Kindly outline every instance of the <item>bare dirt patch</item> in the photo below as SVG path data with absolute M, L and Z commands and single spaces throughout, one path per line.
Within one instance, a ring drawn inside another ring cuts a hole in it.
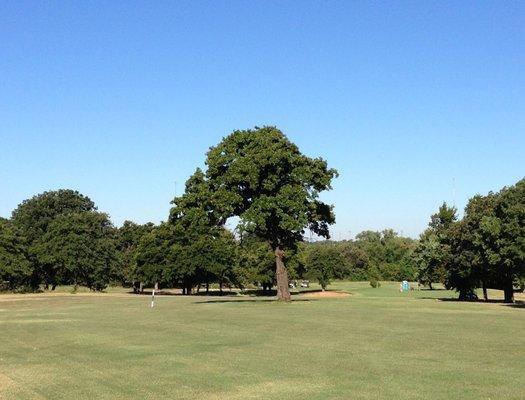
M 310 292 L 300 293 L 301 298 L 302 297 L 315 298 L 341 298 L 350 296 L 351 294 L 346 292 L 336 291 L 314 291 Z

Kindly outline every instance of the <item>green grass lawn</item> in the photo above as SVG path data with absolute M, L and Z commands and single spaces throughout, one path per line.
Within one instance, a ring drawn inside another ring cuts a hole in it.
M 292 304 L 283 304 L 264 297 L 236 296 L 168 296 L 158 297 L 156 307 L 151 310 L 148 296 L 133 295 L 114 289 L 103 295 L 84 293 L 74 294 L 0 295 L 0 399 L 387 399 L 525 399 L 525 308 L 494 303 L 461 303 L 436 299 L 455 295 L 445 290 L 398 293 L 398 284 L 384 284 L 380 289 L 371 289 L 368 284 L 339 282 L 331 288 L 352 292 L 351 296 L 340 298 L 306 298 L 295 294 Z

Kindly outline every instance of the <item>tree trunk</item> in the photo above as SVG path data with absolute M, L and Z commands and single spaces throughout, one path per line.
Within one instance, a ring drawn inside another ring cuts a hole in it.
M 222 282 L 219 283 L 219 288 L 220 294 L 222 297 L 223 291 L 223 286 Z
M 505 284 L 504 293 L 504 302 L 507 303 L 513 303 L 514 301 L 514 292 L 512 279 L 509 279 L 507 283 Z
M 433 282 L 429 282 L 428 286 L 429 284 L 429 289 L 432 290 L 433 290 L 432 283 Z
M 488 301 L 488 296 L 487 287 L 485 285 L 484 283 L 482 288 L 483 290 L 483 296 L 485 301 Z
M 140 282 L 139 287 L 139 293 L 142 294 L 143 292 L 143 282 Z
M 206 282 L 206 295 L 209 295 L 209 282 Z
M 278 300 L 285 301 L 291 301 L 291 297 L 289 289 L 289 284 L 287 271 L 283 261 L 284 252 L 278 245 L 275 250 L 276 262 L 276 270 L 277 290 L 277 294 Z

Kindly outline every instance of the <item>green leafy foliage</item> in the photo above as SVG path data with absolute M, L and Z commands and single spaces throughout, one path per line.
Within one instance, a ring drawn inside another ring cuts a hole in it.
M 417 278 L 419 282 L 432 288 L 432 283 L 445 283 L 446 275 L 446 266 L 449 261 L 450 256 L 450 245 L 446 240 L 450 232 L 451 227 L 457 220 L 457 211 L 455 207 L 450 207 L 444 202 L 440 207 L 437 213 L 432 215 L 429 226 L 421 236 L 418 244 L 412 256 L 413 261 L 417 268 Z
M 127 286 L 132 285 L 138 281 L 140 281 L 140 275 L 136 264 L 137 250 L 138 246 L 143 236 L 153 230 L 155 224 L 149 223 L 143 225 L 137 224 L 131 221 L 125 221 L 121 227 L 116 231 L 116 245 L 119 257 L 120 267 L 116 278 L 120 284 Z
M 346 279 L 358 281 L 371 280 L 410 280 L 415 277 L 416 271 L 412 255 L 417 243 L 413 239 L 401 236 L 391 229 L 380 231 L 365 231 L 358 234 L 355 240 L 335 241 L 323 241 L 303 244 L 301 251 L 305 256 L 306 272 L 302 274 L 318 281 L 319 278 L 310 274 L 315 271 L 316 276 L 322 275 L 331 277 L 325 281 L 332 279 Z M 328 264 L 321 261 L 324 256 L 330 260 Z
M 223 219 L 239 215 L 245 229 L 270 242 L 272 246 L 294 247 L 297 242 L 301 241 L 306 226 L 319 235 L 328 237 L 328 227 L 335 219 L 331 207 L 318 200 L 319 192 L 331 189 L 331 181 L 337 174 L 336 170 L 327 168 L 327 162 L 319 158 L 314 159 L 301 154 L 299 150 L 281 131 L 274 127 L 264 127 L 251 130 L 235 131 L 208 152 L 206 160 L 206 181 L 214 194 L 212 198 L 214 205 L 213 209 L 218 211 Z
M 117 263 L 114 239 L 113 235 L 114 229 L 106 214 L 91 211 L 58 215 L 49 225 L 46 232 L 36 247 L 39 259 L 43 264 L 51 265 L 53 269 L 53 274 L 60 283 L 86 286 L 93 290 L 102 290 L 106 287 L 114 273 L 114 269 Z
M 505 301 L 513 302 L 514 284 L 519 282 L 525 275 L 525 179 L 521 179 L 516 185 L 503 188 L 499 193 L 490 193 L 485 196 L 477 195 L 470 200 L 465 210 L 465 217 L 452 232 L 449 239 L 453 248 L 453 257 L 448 266 L 447 285 L 460 291 L 460 297 L 464 297 L 476 287 L 482 286 L 503 289 L 505 293 Z
M 413 279 L 415 274 L 414 267 L 411 260 L 411 255 L 415 247 L 415 241 L 409 238 L 400 236 L 393 229 L 387 229 L 379 232 L 367 231 L 359 233 L 356 237 L 355 243 L 367 256 L 369 268 L 367 269 L 377 271 L 379 279 L 386 280 L 393 280 L 398 281 L 408 279 Z
M 220 226 L 210 226 L 204 214 L 195 208 L 184 209 L 179 208 L 177 213 L 173 213 L 170 222 L 162 224 L 144 235 L 140 241 L 136 251 L 137 273 L 138 279 L 148 284 L 157 284 L 169 286 L 181 286 L 185 293 L 190 293 L 194 287 L 203 284 L 215 283 L 232 285 L 237 283 L 237 278 L 235 274 L 237 259 L 237 244 L 232 234 Z
M 240 217 L 240 230 L 254 235 L 269 244 L 276 257 L 278 294 L 279 298 L 289 301 L 288 275 L 283 262 L 287 251 L 294 251 L 298 242 L 302 241 L 304 230 L 308 228 L 320 236 L 329 237 L 328 226 L 335 221 L 331 206 L 321 202 L 318 198 L 320 191 L 331 189 L 331 181 L 337 174 L 336 170 L 327 168 L 326 160 L 304 156 L 299 150 L 281 131 L 274 127 L 264 127 L 251 130 L 235 131 L 209 150 L 206 159 L 206 171 L 197 170 L 187 183 L 185 195 L 174 200 L 175 207 L 171 210 L 171 218 L 177 218 L 181 215 L 194 215 L 193 222 L 197 216 L 203 221 L 203 225 L 224 224 L 227 219 L 233 217 Z
M 338 248 L 334 245 L 326 244 L 326 245 L 314 247 L 310 247 L 310 251 L 307 253 L 306 260 L 306 277 L 317 281 L 323 290 L 325 290 L 333 278 L 344 278 L 344 260 L 342 255 Z
M 13 226 L 11 222 L 0 217 L 0 288 L 13 290 L 30 286 L 30 281 L 33 271 L 32 266 L 28 258 L 26 241 L 17 228 Z
M 259 239 L 254 235 L 246 234 L 241 237 L 239 245 L 239 265 L 236 272 L 239 281 L 243 287 L 253 285 L 261 286 L 264 292 L 268 292 L 275 283 L 275 257 L 270 244 Z
M 83 212 L 96 211 L 95 203 L 92 200 L 76 191 L 68 189 L 63 189 L 55 191 L 48 191 L 23 201 L 12 213 L 12 222 L 23 231 L 24 235 L 31 244 L 39 240 L 47 231 L 49 224 L 51 224 L 57 216 L 65 214 Z
M 96 210 L 95 205 L 92 200 L 76 191 L 68 189 L 63 189 L 55 191 L 48 191 L 33 197 L 24 201 L 13 211 L 11 220 L 13 224 L 21 233 L 24 236 L 28 246 L 28 254 L 32 267 L 31 285 L 35 291 L 42 282 L 46 287 L 49 285 L 55 286 L 61 282 L 55 274 L 57 270 L 56 266 L 46 262 L 49 258 L 46 253 L 41 253 L 42 245 L 45 244 L 45 237 L 49 230 L 50 225 L 60 216 L 75 213 L 92 212 Z

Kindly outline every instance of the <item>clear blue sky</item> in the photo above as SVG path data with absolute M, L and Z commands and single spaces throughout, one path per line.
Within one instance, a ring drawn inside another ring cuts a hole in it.
M 0 215 L 6 218 L 21 200 L 49 189 L 74 188 L 91 197 L 118 225 L 126 219 L 157 222 L 166 218 L 176 187 L 179 195 L 188 176 L 203 163 L 205 151 L 233 130 L 268 124 L 278 126 L 309 156 L 324 156 L 341 174 L 324 200 L 334 203 L 338 222 L 333 230 L 335 238 L 347 237 L 365 229 L 392 228 L 417 237 L 441 202 L 454 200 L 454 178 L 456 205 L 462 209 L 470 196 L 512 184 L 525 175 L 525 2 L 499 1 L 324 2 L 290 1 L 131 2 L 1 1 L 0 10 Z

